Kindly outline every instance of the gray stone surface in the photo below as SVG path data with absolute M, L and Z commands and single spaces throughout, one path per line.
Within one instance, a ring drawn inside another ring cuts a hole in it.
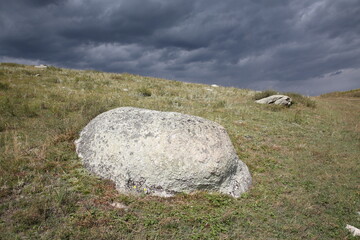
M 265 104 L 272 104 L 281 105 L 290 106 L 292 103 L 292 99 L 289 97 L 285 95 L 273 95 L 268 97 L 255 101 L 256 103 Z
M 42 65 L 36 65 L 35 68 L 37 68 L 44 69 L 48 67 L 49 66 L 45 65 L 41 64 Z
M 80 137 L 76 142 L 76 149 L 79 156 L 83 161 L 85 167 L 98 176 L 114 181 L 118 190 L 123 193 L 144 193 L 159 196 L 171 196 L 175 193 L 183 192 L 190 193 L 197 190 L 229 194 L 234 197 L 238 197 L 251 186 L 251 176 L 247 167 L 238 157 L 228 135 L 223 127 L 216 123 L 199 117 L 170 112 L 163 112 L 127 107 L 110 110 L 97 116 L 82 130 Z
M 354 237 L 359 236 L 360 236 L 360 229 L 357 228 L 348 224 L 346 225 L 346 229 L 347 229 L 351 232 Z

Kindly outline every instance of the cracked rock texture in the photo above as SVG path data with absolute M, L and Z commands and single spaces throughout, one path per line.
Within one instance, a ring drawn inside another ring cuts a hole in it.
M 251 176 L 247 167 L 238 157 L 228 135 L 223 127 L 216 123 L 199 117 L 172 112 L 164 112 L 128 107 L 124 107 L 111 110 L 97 116 L 82 130 L 80 137 L 76 142 L 76 149 L 86 168 L 100 177 L 114 181 L 118 190 L 122 193 L 144 193 L 159 196 L 171 196 L 176 193 L 184 192 L 188 193 L 199 190 L 212 192 L 216 191 L 238 197 L 251 186 Z

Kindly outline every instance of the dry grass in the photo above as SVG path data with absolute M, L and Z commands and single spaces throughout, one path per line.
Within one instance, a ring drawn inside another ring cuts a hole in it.
M 340 92 L 334 92 L 321 95 L 320 97 L 325 98 L 360 98 L 360 89 L 354 89 L 352 90 Z
M 359 167 L 360 143 L 360 103 L 345 99 L 305 98 L 316 103 L 316 107 L 309 106 L 305 101 L 288 108 L 280 108 L 254 104 L 254 91 L 223 87 L 213 88 L 206 85 L 177 82 L 126 74 L 116 74 L 91 71 L 78 71 L 51 67 L 42 71 L 31 66 L 1 63 L 0 71 L 0 239 L 323 239 L 352 239 L 345 227 L 347 223 L 360 228 L 360 220 L 356 213 L 360 210 Z M 73 142 L 82 128 L 94 117 L 103 111 L 122 106 L 131 106 L 166 111 L 173 111 L 200 116 L 218 122 L 226 128 L 240 158 L 248 165 L 253 176 L 254 184 L 251 190 L 237 200 L 224 195 L 200 193 L 190 195 L 180 194 L 176 197 L 164 199 L 145 195 L 140 197 L 128 196 L 117 193 L 112 183 L 97 178 L 88 174 L 75 154 Z M 111 206 L 114 201 L 127 205 L 128 209 L 118 209 Z

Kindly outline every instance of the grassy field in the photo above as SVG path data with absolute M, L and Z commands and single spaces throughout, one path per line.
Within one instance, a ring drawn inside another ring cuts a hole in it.
M 294 93 L 295 104 L 289 107 L 266 106 L 254 103 L 256 93 L 250 90 L 185 83 L 126 74 L 116 74 L 93 71 L 77 71 L 52 67 L 42 70 L 30 66 L 2 63 L 0 67 L 0 239 L 356 239 L 345 229 L 346 223 L 360 228 L 360 167 L 360 100 L 356 98 L 307 98 Z M 92 176 L 85 170 L 75 152 L 74 141 L 83 127 L 99 113 L 121 106 L 131 106 L 164 111 L 174 111 L 203 117 L 217 122 L 226 128 L 240 158 L 248 165 L 253 177 L 253 185 L 249 192 L 237 199 L 218 194 L 197 193 L 189 195 L 181 194 L 171 198 L 162 198 L 147 196 L 128 196 L 117 193 L 112 183 Z M 112 207 L 113 202 L 128 206 L 124 209 Z
M 321 95 L 320 97 L 327 98 L 360 98 L 360 89 L 355 89 L 351 90 L 342 92 L 334 92 Z

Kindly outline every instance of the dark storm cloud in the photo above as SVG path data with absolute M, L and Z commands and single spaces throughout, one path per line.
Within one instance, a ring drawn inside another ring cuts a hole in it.
M 338 75 L 342 73 L 342 71 L 337 71 L 333 73 L 330 73 L 329 77 L 330 76 L 334 76 Z
M 248 0 L 228 0 L 224 1 L 206 0 L 175 0 L 171 1 L 159 0 L 146 1 L 142 0 L 123 1 L 113 0 L 96 1 L 92 0 L 53 1 L 37 0 L 13 0 L 5 4 L 0 2 L 0 60 L 34 61 L 74 68 L 92 68 L 106 71 L 129 72 L 186 81 L 208 83 L 216 83 L 221 85 L 260 89 L 272 88 L 314 94 L 334 90 L 341 90 L 360 86 L 356 73 L 360 73 L 360 6 L 357 0 L 332 1 L 328 0 L 283 1 L 273 0 L 252 1 Z

